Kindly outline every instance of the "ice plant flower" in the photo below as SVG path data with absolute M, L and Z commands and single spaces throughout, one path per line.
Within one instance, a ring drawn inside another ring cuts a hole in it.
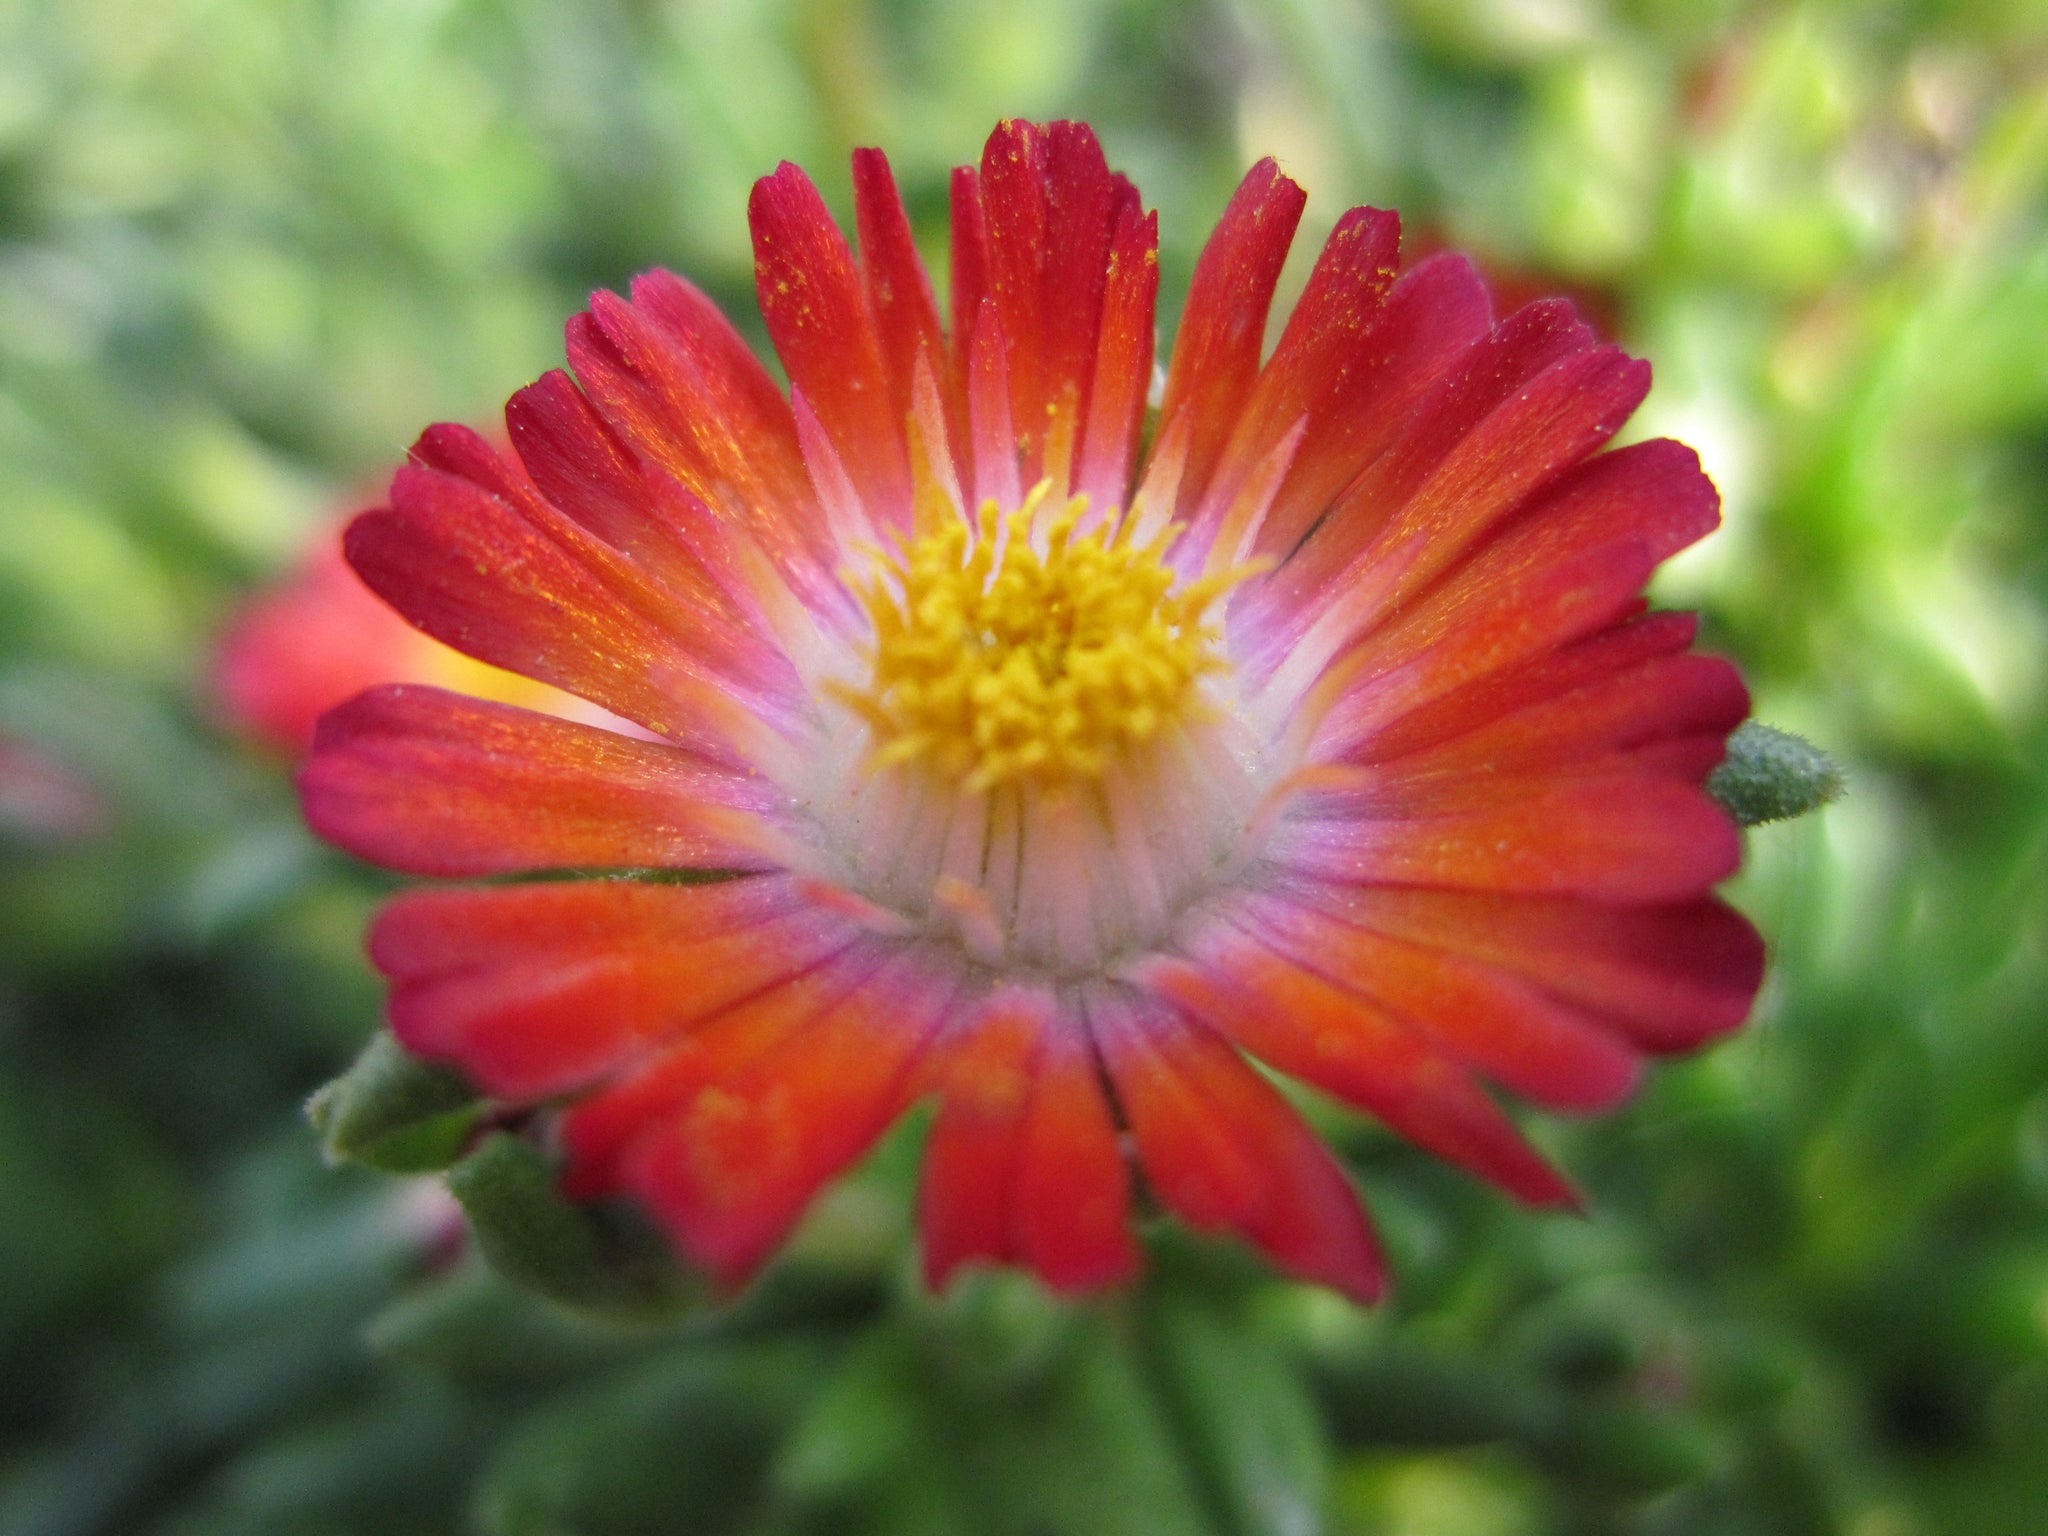
M 1383 1260 L 1345 1172 L 1254 1058 L 1538 1206 L 1574 1200 L 1483 1085 L 1581 1112 L 1625 1097 L 1645 1055 L 1689 1049 L 1741 1022 L 1761 976 L 1758 938 L 1711 890 L 1738 865 L 1737 831 L 1699 787 L 1748 701 L 1727 663 L 1692 653 L 1693 618 L 1644 610 L 1652 568 L 1715 526 L 1718 500 L 1691 450 L 1666 440 L 1600 451 L 1644 395 L 1649 373 L 1553 301 L 1495 318 L 1484 283 L 1454 254 L 1402 268 L 1394 214 L 1357 208 L 1340 219 L 1270 357 L 1266 317 L 1305 195 L 1268 160 L 1245 177 L 1200 258 L 1155 409 L 1152 390 L 1158 225 L 1082 125 L 1007 123 L 953 182 L 951 309 L 941 314 L 883 155 L 853 157 L 858 256 L 801 170 L 785 163 L 751 199 L 759 297 L 788 395 L 700 291 L 656 271 L 569 322 L 568 363 L 510 400 L 508 457 L 461 427 L 433 427 L 346 545 L 363 579 L 429 635 L 638 722 L 649 741 L 418 686 L 375 690 L 326 717 L 301 785 L 313 825 L 360 856 L 429 877 L 610 870 L 635 876 L 415 890 L 384 908 L 369 940 L 404 1045 L 552 1118 L 571 1195 L 635 1197 L 716 1277 L 739 1284 L 776 1249 L 818 1191 L 914 1102 L 935 1103 L 918 1196 L 925 1268 L 935 1284 L 969 1260 L 1019 1264 L 1068 1291 L 1131 1275 L 1134 1183 L 1196 1228 L 1241 1235 L 1288 1272 L 1367 1300 L 1384 1286 Z
M 363 584 L 343 558 L 340 522 L 322 531 L 297 567 L 277 583 L 255 594 L 236 612 L 215 647 L 210 680 L 214 703 L 224 724 L 241 737 L 292 759 L 310 748 L 319 716 L 372 685 L 399 682 L 425 683 L 573 717 L 603 719 L 605 712 L 541 683 L 478 662 L 420 632 Z

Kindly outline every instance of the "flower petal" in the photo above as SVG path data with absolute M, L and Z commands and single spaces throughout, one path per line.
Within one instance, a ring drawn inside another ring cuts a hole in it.
M 933 291 L 887 157 L 878 149 L 864 148 L 853 151 L 852 166 L 861 275 L 889 377 L 891 406 L 898 421 L 911 414 L 917 369 L 921 359 L 939 380 L 948 377 L 949 359 Z M 964 436 L 964 420 L 953 423 L 956 437 Z
M 1023 480 L 1029 484 L 1054 471 L 1052 445 L 1064 434 L 1077 438 L 1090 403 L 1111 248 L 1124 213 L 1137 211 L 1136 190 L 1110 173 L 1093 130 L 1070 121 L 1039 125 L 1012 120 L 999 125 L 985 147 L 979 182 L 987 234 L 988 286 L 1007 338 L 1012 418 L 1018 428 Z
M 1482 674 L 1403 713 L 1397 720 L 1374 722 L 1368 739 L 1361 739 L 1356 749 L 1339 753 L 1352 762 L 1377 762 L 1405 757 L 1463 736 L 1516 713 L 1612 681 L 1686 652 L 1697 636 L 1697 615 L 1662 612 L 1636 615 L 1581 639 Z
M 1329 238 L 1276 348 L 1239 409 L 1231 436 L 1190 525 L 1189 538 L 1205 548 L 1214 525 L 1259 461 L 1300 423 L 1307 423 L 1304 447 L 1315 452 L 1326 434 L 1341 427 L 1338 401 L 1372 371 L 1368 338 L 1377 327 L 1397 272 L 1400 225 L 1396 214 L 1360 207 L 1345 214 Z M 1343 474 L 1347 480 L 1360 461 L 1352 457 Z
M 1399 1135 L 1536 1205 L 1561 1206 L 1577 1203 L 1571 1187 L 1524 1141 L 1512 1122 L 1456 1062 L 1417 1032 L 1382 1010 L 1251 943 L 1214 928 L 1200 931 L 1195 959 L 1156 956 L 1135 968 L 1139 981 L 1253 1055 L 1371 1114 Z
M 514 506 L 466 478 L 410 464 L 393 479 L 390 507 L 365 513 L 352 522 L 344 538 L 350 563 L 369 586 L 424 632 L 477 659 L 564 689 L 693 749 L 737 761 L 734 743 L 758 738 L 762 723 L 737 694 L 737 678 L 714 679 L 706 656 L 644 610 L 654 602 L 641 579 L 587 532 L 559 514 L 545 531 Z M 699 644 L 731 646 L 738 639 L 702 614 Z
M 326 715 L 298 784 L 313 830 L 359 857 L 414 874 L 469 877 L 540 869 L 648 867 L 758 869 L 769 864 L 749 830 L 776 803 L 759 778 L 747 779 L 666 744 L 637 741 L 603 729 L 428 687 L 394 686 L 371 690 Z
M 987 294 L 1001 325 L 1010 395 L 1009 414 L 1016 426 L 1022 478 L 1027 485 L 1036 481 L 1042 460 L 1047 389 L 1043 306 L 1048 217 L 1047 190 L 1050 147 L 1046 130 L 1038 124 L 1011 119 L 998 124 L 984 147 L 978 183 L 987 238 Z
M 247 602 L 220 641 L 215 656 L 213 686 L 227 720 L 238 730 L 283 753 L 297 757 L 310 747 L 320 715 L 366 688 L 382 682 L 430 675 L 437 658 L 468 666 L 410 626 L 360 581 L 345 561 L 338 532 L 321 539 L 296 575 Z
M 1599 1021 L 1550 998 L 1529 984 L 1446 952 L 1390 939 L 1307 906 L 1270 897 L 1230 912 L 1227 919 L 1247 938 L 1421 1028 L 1471 1066 L 1516 1093 L 1553 1109 L 1590 1110 L 1610 1107 L 1629 1095 L 1640 1077 L 1638 1053 Z M 1218 964 L 1210 945 L 1194 940 L 1191 945 Z M 1213 940 L 1228 947 L 1233 936 Z
M 1157 214 L 1141 212 L 1134 195 L 1121 214 L 1111 245 L 1091 391 L 1075 475 L 1075 492 L 1089 496 L 1097 510 L 1129 507 L 1132 478 L 1152 373 L 1155 342 L 1154 318 L 1159 280 Z
M 713 1026 L 703 1042 L 716 1071 L 625 1153 L 623 1179 L 689 1254 L 728 1287 L 742 1285 L 783 1240 L 823 1184 L 857 1159 L 907 1106 L 911 1071 L 958 989 L 956 972 L 921 955 L 902 955 L 812 1018 L 759 1050 L 751 1020 Z M 723 1038 L 737 1027 L 746 1043 L 737 1051 Z
M 1482 889 L 1514 894 L 1573 895 L 1612 902 L 1652 904 L 1694 897 L 1734 872 L 1740 861 L 1740 839 L 1728 814 L 1701 790 L 1669 778 L 1621 777 L 1572 781 L 1526 798 L 1454 814 L 1407 818 L 1315 819 L 1307 815 L 1284 822 L 1268 844 L 1267 857 L 1284 868 L 1343 883 Z
M 761 535 L 774 542 L 784 565 L 817 562 L 829 570 L 833 554 L 804 474 L 788 406 L 768 372 L 716 306 L 695 287 L 667 272 L 655 271 L 636 279 L 631 303 L 605 291 L 594 295 L 590 311 L 572 318 L 566 329 L 568 361 L 595 409 L 647 473 L 658 470 L 732 518 L 753 519 L 758 508 L 775 507 L 776 518 L 761 520 Z
M 389 1010 L 394 1031 L 407 1048 L 424 1057 L 455 1064 L 493 1096 L 524 1102 L 588 1087 L 678 1032 L 752 994 L 775 990 L 858 939 L 858 930 L 834 915 L 793 899 L 786 879 L 765 877 L 692 887 L 591 883 L 408 893 L 384 908 L 371 932 L 371 956 L 395 984 Z
M 910 488 L 903 416 L 894 409 L 881 345 L 854 257 L 813 182 L 797 167 L 785 161 L 774 174 L 757 181 L 748 207 L 754 242 L 757 291 L 769 333 L 794 385 L 808 398 L 852 477 L 880 521 L 907 522 Z
M 1447 252 L 1422 261 L 1399 278 L 1363 332 L 1339 346 L 1349 314 L 1341 286 L 1330 293 L 1331 313 L 1303 337 L 1326 340 L 1313 354 L 1329 372 L 1322 380 L 1311 432 L 1278 499 L 1261 550 L 1280 557 L 1296 549 L 1360 471 L 1411 429 L 1417 403 L 1488 334 L 1494 315 L 1485 285 L 1467 259 Z M 1359 245 L 1332 277 L 1351 272 L 1351 282 L 1369 288 L 1376 286 L 1368 226 L 1360 232 Z M 1304 383 L 1316 377 L 1304 367 Z
M 1077 1293 L 1119 1282 L 1135 1272 L 1140 1258 L 1129 1231 L 1130 1179 L 1080 1019 L 1062 1016 L 1049 993 L 1018 988 L 998 992 L 972 1018 L 955 1025 L 935 1074 L 942 1100 L 926 1149 L 919 1210 L 927 1281 L 938 1288 L 960 1265 L 978 1260 L 1023 1264 L 1058 1292 Z
M 510 398 L 505 413 L 508 436 L 525 470 L 548 501 L 610 545 L 627 553 L 640 553 L 658 531 L 650 527 L 644 481 L 636 458 L 562 369 L 554 369 Z
M 1385 537 L 1402 515 L 1447 537 L 1459 531 L 1458 511 L 1505 513 L 1535 485 L 1581 458 L 1625 419 L 1647 385 L 1646 368 L 1599 341 L 1567 302 L 1556 300 L 1532 304 L 1501 321 L 1475 345 L 1417 409 L 1400 438 L 1354 482 L 1345 499 L 1359 510 L 1348 520 L 1393 544 L 1401 540 Z M 1480 506 L 1468 509 L 1455 505 L 1458 496 L 1477 496 Z M 1507 486 L 1488 487 L 1488 476 L 1506 472 Z M 1458 551 L 1453 546 L 1441 552 L 1446 560 Z
M 1623 448 L 1585 462 L 1519 513 L 1508 527 L 1497 531 L 1398 621 L 1375 633 L 1361 648 L 1367 656 L 1392 656 L 1425 648 L 1489 616 L 1524 608 L 1596 550 L 1633 548 L 1654 565 L 1710 533 L 1719 523 L 1719 497 L 1691 449 L 1667 439 Z
M 1503 673 L 1622 621 L 1640 609 L 1640 594 L 1655 565 L 1639 541 L 1622 540 L 1577 552 L 1557 566 L 1528 574 L 1508 587 L 1505 600 L 1492 601 L 1437 633 L 1421 626 L 1406 632 L 1410 644 L 1373 637 L 1336 659 L 1298 704 L 1291 727 L 1297 739 L 1307 737 L 1307 757 L 1322 762 L 1345 760 L 1372 751 L 1374 742 L 1409 714 L 1492 674 Z M 1314 661 L 1308 646 L 1275 677 L 1269 709 L 1277 710 Z
M 1146 998 L 1099 989 L 1087 1000 L 1089 1019 L 1134 1138 L 1147 1181 L 1163 1203 L 1196 1228 L 1236 1231 L 1291 1275 L 1333 1287 L 1361 1304 L 1376 1301 L 1386 1288 L 1385 1264 L 1355 1192 L 1341 1167 L 1286 1101 L 1215 1034 Z
M 1700 782 L 1723 755 L 1727 735 L 1749 712 L 1748 694 L 1734 668 L 1721 658 L 1686 654 L 1663 658 L 1510 713 L 1432 747 L 1362 770 L 1359 797 L 1390 814 L 1427 815 L 1469 809 L 1529 792 L 1538 781 L 1583 776 L 1611 776 L 1634 768 Z M 1659 753 L 1677 744 L 1686 748 L 1687 757 L 1675 764 Z
M 950 279 L 950 333 L 956 376 L 966 378 L 972 340 L 984 303 L 989 302 L 989 242 L 978 166 L 965 165 L 954 168 L 949 185 L 951 224 Z
M 1267 315 L 1280 272 L 1306 200 L 1302 190 L 1267 157 L 1246 174 L 1198 260 L 1167 374 L 1160 420 L 1170 426 L 1186 411 L 1190 421 L 1188 459 L 1182 482 L 1182 508 L 1196 508 L 1257 373 L 1263 347 Z
M 1748 1015 L 1762 977 L 1765 955 L 1761 939 L 1746 919 L 1713 897 L 1665 905 L 1622 907 L 1570 900 L 1507 896 L 1492 893 L 1315 884 L 1293 893 L 1358 926 L 1495 966 L 1614 1022 L 1644 1049 L 1662 1053 L 1690 1050 L 1738 1025 Z
M 562 1185 L 573 1198 L 598 1198 L 623 1193 L 629 1156 L 708 1084 L 786 1040 L 853 993 L 882 969 L 889 952 L 869 935 L 852 928 L 850 941 L 814 965 L 794 971 L 778 985 L 761 989 L 669 1038 L 658 1050 L 638 1056 L 599 1089 L 567 1106 L 558 1130 L 568 1158 Z
M 708 610 L 746 633 L 763 633 L 762 609 L 772 598 L 751 575 L 736 579 L 728 549 L 742 537 L 761 548 L 777 589 L 801 591 L 814 606 L 828 607 L 837 588 L 792 519 L 751 519 L 744 532 L 735 518 L 721 516 L 692 489 L 661 466 L 641 463 L 565 373 L 556 369 L 513 396 L 505 409 L 508 433 L 528 473 L 547 501 L 641 568 L 673 604 Z
M 977 505 L 991 499 L 1007 510 L 1021 504 L 1024 484 L 1020 469 L 1008 363 L 1009 344 L 993 298 L 985 300 L 973 323 L 967 363 L 967 387 L 973 469 L 972 496 Z
M 1500 325 L 1419 406 L 1403 439 L 1366 467 L 1296 557 L 1287 588 L 1299 604 L 1291 619 L 1260 635 L 1262 667 L 1290 649 L 1310 652 L 1292 665 L 1313 671 L 1455 563 L 1474 540 L 1615 433 L 1648 388 L 1648 367 L 1613 348 L 1599 346 L 1565 303 L 1531 305 Z M 1397 559 L 1400 577 L 1389 591 L 1359 580 L 1362 574 Z M 1355 597 L 1361 586 L 1372 588 L 1372 602 L 1362 608 Z

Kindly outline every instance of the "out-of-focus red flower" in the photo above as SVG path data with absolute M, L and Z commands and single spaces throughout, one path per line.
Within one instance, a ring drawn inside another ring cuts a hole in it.
M 1693 619 L 1645 612 L 1641 591 L 1658 562 L 1716 526 L 1718 500 L 1691 450 L 1666 440 L 1601 451 L 1643 397 L 1649 374 L 1556 301 L 1496 316 L 1483 280 L 1455 254 L 1402 267 L 1394 214 L 1357 208 L 1340 219 L 1272 356 L 1261 358 L 1268 308 L 1305 196 L 1268 160 L 1248 173 L 1199 261 L 1150 434 L 1157 224 L 1082 125 L 1005 122 L 953 184 L 952 295 L 941 312 L 883 156 L 854 156 L 858 258 L 796 166 L 762 179 L 751 204 L 759 293 L 788 396 L 698 289 L 657 271 L 569 322 L 568 363 L 511 399 L 508 456 L 463 427 L 433 427 L 346 543 L 355 570 L 427 634 L 636 721 L 648 741 L 416 685 L 375 690 L 326 718 L 300 784 L 314 826 L 363 858 L 457 881 L 552 869 L 724 871 L 709 884 L 613 878 L 413 891 L 387 905 L 370 935 L 399 1039 L 511 1104 L 549 1107 L 574 1196 L 635 1196 L 694 1259 L 736 1285 L 772 1254 L 817 1192 L 916 1100 L 936 1101 L 920 1196 L 926 1270 L 935 1283 L 968 1261 L 1014 1262 L 1071 1291 L 1130 1275 L 1133 1177 L 1195 1227 L 1241 1234 L 1285 1270 L 1366 1300 L 1383 1288 L 1383 1261 L 1346 1173 L 1249 1057 L 1317 1087 L 1537 1206 L 1575 1200 L 1482 1084 L 1561 1110 L 1600 1110 L 1630 1093 L 1643 1056 L 1690 1049 L 1740 1023 L 1761 977 L 1757 935 L 1711 891 L 1739 862 L 1736 828 L 1700 787 L 1748 703 L 1730 665 L 1692 652 Z

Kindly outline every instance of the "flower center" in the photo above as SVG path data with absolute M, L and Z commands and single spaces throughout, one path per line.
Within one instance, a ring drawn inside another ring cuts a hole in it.
M 944 489 L 922 485 L 914 531 L 880 552 L 854 589 L 874 629 L 866 680 L 820 679 L 824 689 L 863 718 L 869 731 L 821 735 L 808 804 L 822 831 L 820 872 L 882 924 L 960 945 L 976 963 L 1059 978 L 1106 975 L 1119 957 L 1158 945 L 1187 906 L 1239 866 L 1271 775 L 1267 746 L 1235 700 L 1217 598 L 1267 565 L 1263 560 L 1187 580 L 1166 561 L 1176 528 L 1141 543 L 1132 531 L 1143 516 L 1091 517 L 1085 498 L 1053 501 L 1042 484 L 1011 514 L 988 502 L 969 520 Z
M 986 502 L 974 527 L 958 515 L 932 519 L 894 553 L 883 553 L 861 596 L 876 631 L 873 672 L 866 688 L 839 691 L 873 726 L 876 766 L 917 763 L 976 794 L 1004 785 L 1098 778 L 1121 755 L 1203 709 L 1198 680 L 1225 667 L 1205 612 L 1218 596 L 1252 571 L 1240 568 L 1180 586 L 1162 556 L 1173 530 L 1142 547 L 1129 541 L 1129 521 L 1112 516 L 1083 535 L 1077 531 L 1089 504 L 1078 496 L 1046 518 L 1047 484 L 1042 484 L 1008 517 Z

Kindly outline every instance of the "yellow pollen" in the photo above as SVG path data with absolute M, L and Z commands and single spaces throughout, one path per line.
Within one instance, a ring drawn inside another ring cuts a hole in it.
M 872 678 L 866 688 L 834 690 L 874 728 L 876 766 L 920 762 L 975 793 L 1016 781 L 1047 782 L 1100 775 L 1121 753 L 1203 708 L 1197 681 L 1226 667 L 1204 613 L 1219 595 L 1265 566 L 1260 561 L 1181 585 L 1161 556 L 1179 530 L 1170 528 L 1142 548 L 1128 541 L 1129 520 L 1113 516 L 1077 537 L 1088 500 L 1076 496 L 1039 528 L 1050 484 L 1042 483 L 1006 518 L 993 501 L 985 502 L 973 527 L 941 497 L 920 496 L 916 535 L 892 551 L 876 551 L 872 577 L 857 588 L 876 633 Z

